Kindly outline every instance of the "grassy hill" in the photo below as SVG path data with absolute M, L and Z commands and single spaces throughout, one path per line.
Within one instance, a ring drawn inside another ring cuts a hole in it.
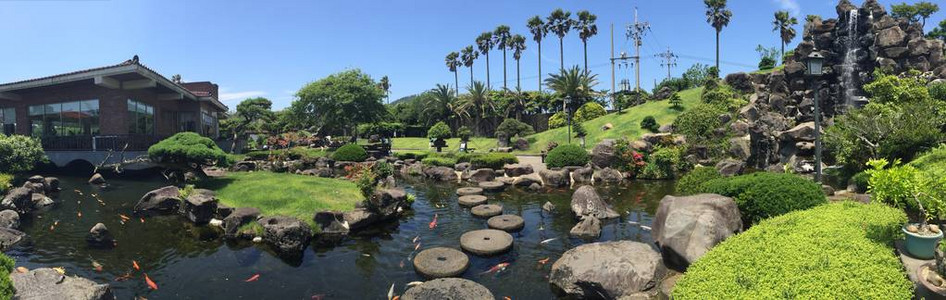
M 632 108 L 626 109 L 622 112 L 610 114 L 582 123 L 588 134 L 586 138 L 586 145 L 589 149 L 602 140 L 607 139 L 617 139 L 625 136 L 631 139 L 635 139 L 646 133 L 646 130 L 640 128 L 641 121 L 647 116 L 653 116 L 660 125 L 672 123 L 682 111 L 671 109 L 667 100 L 649 102 Z M 527 138 L 531 141 L 531 148 L 527 151 L 520 151 L 519 154 L 539 154 L 551 140 L 561 144 L 567 143 L 567 128 L 562 127 L 535 134 Z M 393 150 L 428 150 L 429 141 L 425 138 L 396 138 L 393 142 Z M 680 92 L 684 110 L 700 102 L 701 87 Z M 474 147 L 479 151 L 485 151 L 496 146 L 495 138 L 473 138 L 470 143 L 470 147 Z M 451 139 L 447 141 L 451 150 L 455 150 L 459 145 L 459 139 Z M 605 131 L 600 128 L 609 123 L 613 125 L 612 129 Z M 572 138 L 573 143 L 579 143 L 578 138 Z

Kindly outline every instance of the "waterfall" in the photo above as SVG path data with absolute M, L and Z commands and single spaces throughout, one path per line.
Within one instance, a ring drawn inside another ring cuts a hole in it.
M 841 82 L 843 90 L 844 103 L 846 108 L 854 106 L 857 89 L 854 79 L 856 75 L 855 71 L 857 56 L 857 52 L 859 47 L 857 38 L 858 34 L 857 30 L 858 20 L 858 9 L 853 9 L 848 12 L 848 21 L 846 25 L 847 37 L 845 45 L 845 52 L 842 67 Z

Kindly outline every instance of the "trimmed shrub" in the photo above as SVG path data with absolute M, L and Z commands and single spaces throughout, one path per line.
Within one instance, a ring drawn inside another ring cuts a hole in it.
M 457 164 L 458 160 L 454 158 L 438 156 L 433 156 L 422 159 L 422 163 L 427 166 L 435 166 L 448 167 L 453 168 Z
M 660 126 L 657 122 L 653 116 L 647 116 L 641 121 L 640 126 L 641 128 L 653 132 L 658 132 Z
M 518 163 L 518 159 L 512 154 L 508 153 L 489 153 L 485 154 L 477 155 L 472 156 L 469 160 L 473 168 L 477 169 L 482 168 L 498 169 L 502 169 L 504 165 L 509 164 L 514 164 Z
M 470 128 L 466 126 L 461 126 L 457 131 L 457 137 L 461 139 L 461 141 L 469 141 L 469 139 L 473 136 L 473 132 Z
M 13 180 L 14 180 L 14 176 L 13 175 L 0 173 L 0 194 L 2 194 L 9 190 L 12 186 Z
M 685 196 L 697 194 L 704 190 L 704 184 L 712 180 L 722 178 L 722 175 L 713 167 L 697 167 L 681 178 L 676 184 L 676 194 Z
M 900 226 L 908 220 L 902 211 L 880 204 L 862 204 L 851 202 L 841 202 L 821 206 L 808 210 L 794 212 L 764 221 L 743 233 L 730 237 L 712 249 L 688 268 L 673 290 L 673 299 L 913 299 L 913 284 L 906 278 L 899 260 L 890 246 L 900 235 Z
M 740 210 L 745 224 L 753 224 L 765 219 L 788 213 L 792 211 L 807 209 L 825 203 L 826 198 L 820 186 L 812 181 L 795 175 L 761 172 L 727 178 L 723 178 L 712 180 L 704 184 L 702 192 L 718 194 L 734 198 Z
M 192 132 L 182 132 L 163 140 L 156 144 L 149 147 L 148 154 L 151 159 L 162 164 L 177 165 L 185 164 L 190 165 L 229 165 L 229 156 L 214 143 L 211 139 Z
M 717 107 L 709 104 L 700 104 L 692 107 L 681 114 L 674 122 L 674 132 L 686 136 L 688 142 L 699 144 L 709 141 L 714 135 L 714 130 L 722 126 L 719 120 L 719 115 L 726 112 Z
M 355 144 L 347 144 L 341 147 L 340 147 L 333 153 L 332 158 L 337 161 L 344 161 L 361 162 L 365 161 L 369 157 L 365 149 L 359 145 Z
M 0 133 L 0 173 L 16 174 L 32 170 L 37 164 L 46 160 L 46 157 L 41 144 L 38 139 L 20 135 L 13 135 L 7 136 Z
M 575 113 L 573 122 L 579 123 L 592 120 L 599 117 L 606 115 L 607 113 L 606 109 L 600 104 L 596 102 L 588 102 L 581 106 Z
M 422 160 L 427 157 L 431 154 L 428 152 L 395 152 L 394 155 L 397 158 L 401 160 L 413 159 L 418 160 Z
M 562 127 L 567 125 L 567 117 L 565 113 L 560 111 L 554 114 L 549 118 L 548 123 L 549 129 L 553 129 Z
M 275 160 L 287 160 L 310 159 L 315 159 L 326 156 L 327 152 L 317 148 L 301 147 L 295 147 L 288 149 L 266 150 L 257 150 L 248 152 L 244 154 L 246 158 L 253 160 L 268 160 L 271 158 Z
M 530 135 L 534 134 L 534 130 L 531 125 L 522 122 L 511 118 L 507 118 L 497 127 L 496 131 L 496 135 L 505 134 L 507 139 L 516 136 L 524 137 Z
M 553 168 L 559 168 L 569 166 L 585 166 L 590 160 L 588 152 L 577 145 L 561 145 L 551 150 L 547 155 L 545 161 L 548 167 Z
M 937 176 L 942 177 L 946 177 L 946 143 L 923 154 L 913 161 L 908 164 L 922 171 L 931 172 Z
M 451 137 L 451 130 L 449 126 L 442 121 L 437 123 L 428 130 L 428 138 L 433 139 L 447 139 Z

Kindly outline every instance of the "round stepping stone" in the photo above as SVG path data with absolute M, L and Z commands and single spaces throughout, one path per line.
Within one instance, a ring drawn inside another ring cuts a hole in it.
M 456 193 L 460 196 L 473 195 L 479 195 L 483 193 L 483 189 L 482 188 L 474 187 L 465 187 L 457 189 Z
M 478 186 L 483 190 L 487 192 L 499 192 L 505 189 L 505 185 L 503 182 L 497 181 L 485 181 L 487 182 L 482 182 L 478 183 Z
M 442 278 L 425 282 L 422 284 L 409 289 L 399 299 L 408 300 L 433 299 L 453 299 L 488 300 L 495 299 L 494 295 L 485 287 L 471 280 L 459 278 Z
M 489 228 L 506 231 L 507 232 L 513 232 L 521 230 L 524 226 L 524 220 L 520 216 L 514 215 L 500 215 L 489 218 L 487 222 Z
M 500 215 L 502 214 L 502 206 L 494 204 L 484 204 L 473 207 L 471 210 L 471 212 L 474 216 L 482 218 L 487 218 Z
M 508 233 L 504 231 L 492 229 L 485 229 L 467 232 L 460 236 L 460 240 L 461 248 L 471 253 L 482 256 L 489 256 L 506 252 L 511 249 L 513 242 L 513 237 Z
M 416 272 L 428 278 L 434 278 L 453 277 L 461 274 L 469 267 L 469 259 L 467 255 L 461 251 L 455 249 L 442 247 L 437 247 L 424 250 L 418 253 L 413 260 L 413 264 Z
M 467 196 L 462 196 L 458 198 L 458 202 L 461 206 L 470 207 L 474 207 L 482 204 L 486 204 L 488 200 L 487 196 L 479 195 L 465 195 Z

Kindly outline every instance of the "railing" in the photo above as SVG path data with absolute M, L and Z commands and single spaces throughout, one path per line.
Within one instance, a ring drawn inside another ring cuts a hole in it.
M 132 134 L 130 135 L 106 135 L 92 136 L 88 135 L 80 136 L 66 136 L 64 137 L 52 136 L 41 137 L 43 148 L 47 151 L 107 151 L 111 150 L 116 151 L 145 151 L 152 145 L 166 138 L 165 136 Z

